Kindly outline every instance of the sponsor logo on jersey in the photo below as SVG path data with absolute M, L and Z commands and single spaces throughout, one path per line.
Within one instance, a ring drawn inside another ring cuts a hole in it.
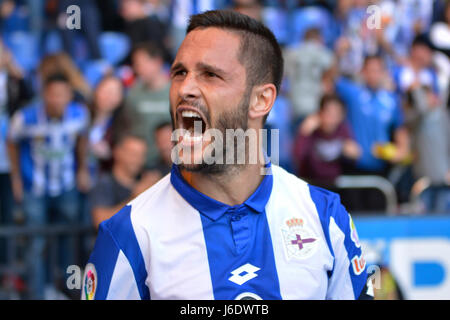
M 351 260 L 352 267 L 355 274 L 355 275 L 359 275 L 364 271 L 366 263 L 365 260 L 362 255 L 360 256 L 354 256 Z
M 228 280 L 235 283 L 239 285 L 241 285 L 250 280 L 258 276 L 259 275 L 255 273 L 261 269 L 259 268 L 254 266 L 249 263 L 246 264 L 236 269 L 231 272 L 232 275 Z
M 286 221 L 285 226 L 282 227 L 282 232 L 286 257 L 289 260 L 293 258 L 306 258 L 312 255 L 316 251 L 318 239 L 313 236 L 312 232 L 305 228 L 304 224 L 304 220 L 300 218 L 293 218 Z
M 95 294 L 97 287 L 97 275 L 95 267 L 93 264 L 90 263 L 86 265 L 84 278 L 83 285 L 83 291 L 84 299 L 87 300 L 93 300 L 95 296 Z

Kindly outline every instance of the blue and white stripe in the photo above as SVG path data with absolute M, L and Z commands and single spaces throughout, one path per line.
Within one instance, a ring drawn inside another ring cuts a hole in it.
M 47 117 L 44 106 L 41 102 L 37 102 L 16 112 L 11 120 L 9 132 L 9 139 L 17 144 L 20 149 L 20 167 L 25 189 L 37 196 L 47 195 L 56 196 L 75 187 L 75 178 L 76 158 L 75 151 L 77 138 L 85 133 L 89 124 L 89 116 L 86 108 L 78 103 L 69 103 L 61 120 L 52 120 Z
M 350 261 L 355 254 L 361 256 L 361 251 L 352 240 L 349 216 L 340 203 L 338 196 L 330 192 L 311 186 L 276 166 L 272 166 L 273 174 L 265 176 L 259 187 L 247 201 L 240 205 L 232 207 L 212 199 L 190 187 L 174 165 L 171 173 L 130 203 L 115 216 L 101 224 L 96 246 L 89 262 L 95 266 L 98 276 L 98 288 L 95 295 L 95 299 L 235 299 L 244 296 L 265 299 L 354 299 L 359 297 L 367 278 L 365 271 L 357 275 L 353 273 Z M 286 221 L 295 218 L 300 219 L 309 237 L 315 239 L 313 249 L 308 254 L 289 257 L 286 252 L 286 241 L 284 233 Z

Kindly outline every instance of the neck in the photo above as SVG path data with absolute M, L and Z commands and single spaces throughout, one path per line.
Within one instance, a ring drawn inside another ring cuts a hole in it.
M 98 111 L 96 115 L 95 116 L 95 121 L 96 121 L 100 122 L 106 120 L 104 119 L 108 119 L 111 116 L 112 112 L 108 111 Z
M 217 174 L 206 174 L 199 172 L 189 172 L 183 169 L 181 173 L 183 177 L 192 187 L 211 198 L 231 206 L 242 204 L 244 202 L 253 194 L 260 184 L 264 177 L 261 173 L 264 161 L 258 161 L 258 164 L 230 165 L 225 172 Z M 260 153 L 260 159 L 264 159 L 262 153 Z
M 115 165 L 112 170 L 114 176 L 117 181 L 122 185 L 129 188 L 132 188 L 135 182 L 135 180 L 134 176 L 129 175 L 123 168 L 117 165 Z
M 414 60 L 413 61 L 412 59 L 410 64 L 412 68 L 415 72 L 418 72 L 423 69 L 421 65 Z

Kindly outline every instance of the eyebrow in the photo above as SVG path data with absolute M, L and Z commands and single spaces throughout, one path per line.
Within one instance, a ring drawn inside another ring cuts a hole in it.
M 227 74 L 228 73 L 224 70 L 215 66 L 210 65 L 205 63 L 200 63 L 202 62 L 198 63 L 197 63 L 196 67 L 199 69 L 215 73 L 221 75 Z
M 172 73 L 181 69 L 185 69 L 184 65 L 181 63 L 179 62 L 177 63 L 170 68 L 170 72 L 172 75 Z
M 200 62 L 196 64 L 196 68 L 198 69 L 207 71 L 219 74 L 220 75 L 224 75 L 228 73 L 224 70 L 218 67 L 204 63 Z M 171 67 L 170 72 L 171 73 L 175 72 L 179 70 L 186 69 L 182 62 L 178 62 Z

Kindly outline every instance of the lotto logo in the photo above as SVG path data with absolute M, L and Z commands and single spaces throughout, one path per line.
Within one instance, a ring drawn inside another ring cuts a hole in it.
M 255 273 L 261 269 L 248 263 L 231 272 L 232 275 L 228 280 L 233 282 L 239 285 L 241 285 L 250 280 L 258 276 L 258 275 Z

